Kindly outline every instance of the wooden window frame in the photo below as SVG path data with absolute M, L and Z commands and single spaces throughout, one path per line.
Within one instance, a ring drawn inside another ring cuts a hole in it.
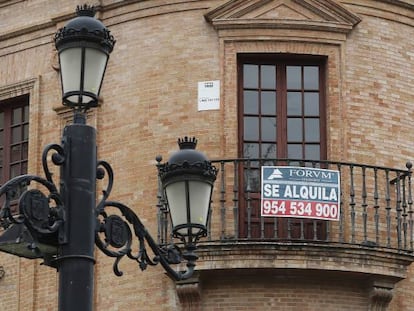
M 243 120 L 245 116 L 243 106 L 243 64 L 250 63 L 257 65 L 278 65 L 284 68 L 287 66 L 319 66 L 319 97 L 320 95 L 319 106 L 320 134 L 320 160 L 326 160 L 327 156 L 326 116 L 326 79 L 325 75 L 327 58 L 323 56 L 303 55 L 277 54 L 240 54 L 238 57 L 238 99 L 239 140 L 239 155 L 243 156 L 243 148 L 244 140 L 243 135 L 244 127 Z M 286 133 L 287 129 L 287 92 L 285 70 L 281 68 L 282 74 L 277 74 L 277 80 L 276 82 L 279 87 L 277 93 L 277 109 L 279 116 L 277 116 L 277 136 L 276 141 L 278 145 L 276 156 L 278 158 L 288 158 L 287 149 L 287 137 Z M 302 150 L 305 142 L 302 139 Z M 261 143 L 261 139 L 256 142 Z
M 25 174 L 27 173 L 28 166 L 28 162 L 29 126 L 29 95 L 26 94 L 0 101 L 0 113 L 4 113 L 3 128 L 0 128 L 0 132 L 3 132 L 3 143 L 0 147 L 0 151 L 2 154 L 2 163 L 0 163 L 1 170 L 0 179 L 1 184 L 18 175 Z M 27 115 L 25 116 L 23 108 L 20 116 L 21 121 L 13 123 L 13 109 L 27 107 Z M 19 159 L 12 159 L 12 148 L 20 146 L 20 154 Z M 12 139 L 12 130 L 21 128 L 17 131 L 20 132 L 20 137 L 13 142 Z M 12 166 L 18 166 L 19 168 L 13 175 L 12 173 Z M 24 127 L 27 127 L 26 134 L 24 134 Z
M 327 57 L 308 55 L 274 54 L 240 54 L 237 59 L 238 73 L 238 115 L 239 125 L 238 140 L 239 156 L 245 157 L 244 145 L 246 141 L 244 135 L 244 117 L 250 114 L 245 114 L 244 100 L 244 91 L 250 89 L 244 87 L 243 74 L 243 68 L 244 64 L 261 65 L 276 65 L 276 85 L 275 89 L 276 95 L 276 154 L 277 159 L 289 159 L 288 151 L 287 122 L 288 124 L 287 99 L 288 93 L 286 71 L 286 66 L 301 66 L 301 70 L 307 66 L 318 66 L 319 70 L 318 92 L 319 100 L 319 158 L 313 160 L 326 160 L 327 156 L 326 113 L 326 77 Z M 239 233 L 241 238 L 275 238 L 274 231 L 275 226 L 279 227 L 277 239 L 298 238 L 303 235 L 305 239 L 314 239 L 313 230 L 317 228 L 317 238 L 323 239 L 326 234 L 325 223 L 320 221 L 289 219 L 263 219 L 260 215 L 260 165 L 275 165 L 271 162 L 261 161 L 262 162 L 249 161 L 244 167 L 240 167 L 239 175 L 241 180 L 239 186 L 241 212 L 239 214 Z M 301 90 L 301 114 L 303 130 L 302 137 L 302 156 L 305 155 L 304 148 L 310 142 L 306 141 L 304 121 L 304 77 L 302 73 Z M 258 134 L 259 139 L 251 142 L 259 144 L 259 158 L 263 158 L 261 148 L 263 142 Z M 277 165 L 299 165 L 298 162 L 287 162 L 279 161 Z M 246 181 L 245 172 L 246 168 L 254 182 Z M 262 92 L 259 73 L 257 91 Z M 261 108 L 258 108 L 257 117 L 262 119 Z M 258 106 L 262 105 L 258 96 Z M 262 132 L 260 125 L 260 119 L 258 132 Z M 300 228 L 306 228 L 304 234 Z

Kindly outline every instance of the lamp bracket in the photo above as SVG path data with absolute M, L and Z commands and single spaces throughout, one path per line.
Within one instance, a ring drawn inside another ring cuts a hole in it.
M 189 277 L 193 274 L 196 258 L 192 256 L 194 245 L 190 246 L 191 250 L 182 254 L 179 248 L 175 245 L 165 246 L 158 245 L 149 233 L 137 215 L 127 206 L 119 202 L 107 200 L 110 194 L 113 183 L 113 171 L 110 165 L 104 161 L 98 161 L 97 177 L 102 180 L 106 175 L 107 184 L 104 190 L 102 191 L 103 195 L 96 208 L 98 225 L 95 237 L 95 243 L 100 250 L 109 257 L 115 257 L 113 268 L 115 275 L 120 276 L 124 273 L 120 270 L 118 265 L 121 259 L 126 256 L 131 259 L 137 262 L 141 270 L 145 270 L 148 265 L 154 265 L 161 264 L 167 272 L 169 276 L 176 280 L 181 280 Z M 181 263 L 183 259 L 187 260 L 187 271 L 183 272 L 177 272 L 170 265 Z M 133 249 L 133 235 L 138 239 L 138 245 L 134 253 Z M 151 258 L 146 249 L 147 244 L 155 255 Z
M 95 229 L 95 244 L 107 256 L 115 258 L 113 270 L 118 277 L 123 274 L 119 267 L 120 260 L 126 256 L 137 262 L 141 270 L 145 270 L 149 266 L 161 264 L 171 278 L 178 280 L 187 279 L 193 275 L 196 260 L 195 247 L 196 240 L 187 241 L 183 246 L 183 251 L 175 245 L 159 245 L 149 233 L 139 218 L 131 208 L 120 202 L 108 200 L 113 185 L 114 175 L 111 166 L 106 161 L 97 161 L 96 179 L 105 179 L 106 183 L 102 192 L 102 197 L 95 209 L 96 224 Z M 62 166 L 67 159 L 64 148 L 56 143 L 45 146 L 42 156 L 42 164 L 45 177 L 27 174 L 18 176 L 13 178 L 0 187 L 0 197 L 4 202 L 0 210 L 0 227 L 7 229 L 14 224 L 26 227 L 33 238 L 30 242 L 30 249 L 44 259 L 44 264 L 56 267 L 55 262 L 58 246 L 68 243 L 68 239 L 64 201 L 53 179 L 53 174 L 49 167 L 49 161 L 56 166 Z M 170 265 L 181 264 L 184 260 L 188 269 L 178 272 Z M 205 170 L 209 167 L 207 163 L 197 163 L 189 166 L 199 166 Z M 152 250 L 152 257 L 147 251 L 147 245 Z M 185 163 L 182 168 L 187 169 L 189 165 Z M 43 253 L 39 245 L 45 245 Z M 18 207 L 17 212 L 12 209 L 16 206 Z M 211 168 L 213 175 L 215 168 Z
M 12 225 L 24 225 L 29 231 L 34 240 L 31 246 L 34 252 L 39 252 L 37 245 L 39 242 L 46 245 L 55 246 L 67 242 L 66 235 L 64 231 L 65 214 L 63 201 L 59 192 L 53 180 L 51 172 L 48 165 L 49 152 L 54 152 L 51 156 L 51 161 L 56 165 L 61 165 L 64 161 L 65 156 L 62 147 L 56 144 L 50 144 L 45 147 L 42 156 L 42 162 L 45 178 L 34 175 L 27 174 L 14 177 L 0 187 L 0 197 L 3 201 L 3 205 L 0 209 L 0 225 L 3 229 L 7 229 Z M 46 257 L 57 254 L 42 254 Z

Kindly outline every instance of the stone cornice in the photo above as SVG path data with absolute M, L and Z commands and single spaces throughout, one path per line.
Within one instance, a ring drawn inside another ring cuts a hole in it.
M 331 0 L 293 0 L 287 1 L 259 0 L 239 1 L 241 0 L 230 0 L 224 4 L 206 13 L 205 18 L 209 22 L 218 30 L 225 29 L 266 28 L 275 28 L 313 30 L 346 33 L 350 32 L 361 20 L 358 16 L 348 10 L 343 6 L 336 2 Z M 293 16 L 284 17 L 282 10 L 291 12 Z
M 19 96 L 30 92 L 38 80 L 38 78 L 32 78 L 17 83 L 11 84 L 4 86 L 0 86 L 0 100 L 2 100 L 10 98 Z
M 279 20 L 277 21 L 269 19 L 252 20 L 250 19 L 227 19 L 213 22 L 214 27 L 217 29 L 250 29 L 254 28 L 261 29 L 301 29 L 323 31 L 344 33 L 348 33 L 353 28 L 351 25 L 334 23 L 330 22 L 321 22 L 315 21 L 311 22 L 298 20 L 293 22 L 288 20 Z
M 238 242 L 234 243 L 201 243 L 198 248 L 198 254 L 200 258 L 196 267 L 200 271 L 228 269 L 250 269 L 254 268 L 291 269 L 337 271 L 375 276 L 379 276 L 397 281 L 405 278 L 408 266 L 414 261 L 414 256 L 410 254 L 402 254 L 389 249 L 374 248 L 358 245 L 330 243 L 306 243 L 258 242 Z
M 414 5 L 412 1 L 400 0 L 375 0 L 378 2 L 382 2 L 391 4 L 399 7 L 406 8 L 412 10 L 414 10 Z
M 208 6 L 207 1 L 185 0 L 178 0 L 166 2 L 161 0 L 146 1 L 138 0 L 130 0 L 128 3 L 120 2 L 102 5 L 102 4 L 96 6 L 97 12 L 97 17 L 102 20 L 107 27 L 135 19 L 158 15 L 167 14 L 175 12 L 193 10 L 205 10 Z M 68 21 L 76 15 L 74 11 L 69 12 L 61 12 L 43 21 L 23 26 L 3 32 L 0 31 L 0 48 L 5 47 L 22 43 L 35 39 L 40 38 L 46 38 L 47 42 L 52 42 L 54 32 L 62 26 L 64 22 Z M 22 0 L 10 2 L 11 5 Z M 6 40 L 12 40 L 13 42 L 9 44 Z M 125 12 L 125 7 L 130 8 Z M 44 39 L 41 44 L 45 44 Z M 39 36 L 39 31 L 42 34 Z M 4 6 L 9 5 L 5 3 Z
M 370 16 L 399 23 L 408 25 L 412 27 L 414 26 L 414 4 L 403 1 L 391 0 L 383 0 L 379 1 L 371 0 L 341 0 L 342 4 L 354 11 L 361 16 Z

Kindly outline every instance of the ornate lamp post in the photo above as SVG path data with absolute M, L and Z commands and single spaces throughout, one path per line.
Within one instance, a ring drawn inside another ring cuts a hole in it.
M 45 264 L 56 268 L 59 273 L 59 310 L 70 311 L 93 310 L 94 244 L 107 255 L 115 258 L 114 271 L 117 276 L 123 275 L 117 265 L 124 255 L 138 262 L 142 271 L 149 265 L 161 264 L 172 278 L 178 280 L 189 278 L 193 273 L 197 257 L 195 253 L 197 241 L 207 233 L 207 224 L 212 191 L 217 171 L 203 154 L 195 150 L 197 139 L 186 137 L 178 141 L 180 148 L 167 163 L 158 163 L 159 174 L 169 207 L 173 226 L 173 234 L 183 242 L 182 251 L 177 246 L 167 247 L 158 245 L 132 210 L 122 203 L 108 200 L 113 185 L 113 171 L 107 162 L 97 160 L 96 132 L 94 128 L 86 124 L 85 112 L 92 107 L 96 107 L 107 63 L 115 41 L 107 28 L 99 21 L 94 18 L 94 8 L 86 5 L 77 8 L 77 16 L 56 33 L 55 40 L 60 62 L 63 103 L 74 110 L 74 123 L 64 128 L 61 144 L 50 144 L 43 150 L 42 161 L 45 178 L 33 175 L 24 175 L 13 178 L 0 187 L 0 196 L 4 203 L 0 210 L 0 251 L 27 258 L 43 258 Z M 49 152 L 53 163 L 60 167 L 59 189 L 55 184 L 48 166 Z M 105 178 L 107 182 L 102 199 L 96 205 L 96 179 Z M 170 265 L 187 262 L 187 270 L 178 272 Z M 131 245 L 135 236 L 138 241 L 138 249 L 134 252 Z M 150 247 L 154 255 L 153 259 L 147 254 L 146 245 Z M 19 212 L 13 213 L 11 207 L 17 204 Z M 114 209 L 120 213 L 109 214 Z M 36 183 L 36 188 L 27 186 Z M 15 200 L 17 192 L 20 200 Z

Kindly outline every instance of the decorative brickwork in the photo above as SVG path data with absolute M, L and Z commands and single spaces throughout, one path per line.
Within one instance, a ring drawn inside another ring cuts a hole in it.
M 393 295 L 393 286 L 389 284 L 380 283 L 377 283 L 373 284 L 372 289 L 369 295 L 370 299 L 370 302 L 369 311 L 386 311 L 389 304 L 392 299 Z
M 199 280 L 196 276 L 186 281 L 176 283 L 176 288 L 177 294 L 183 310 L 193 311 L 197 311 L 201 310 L 201 290 Z

